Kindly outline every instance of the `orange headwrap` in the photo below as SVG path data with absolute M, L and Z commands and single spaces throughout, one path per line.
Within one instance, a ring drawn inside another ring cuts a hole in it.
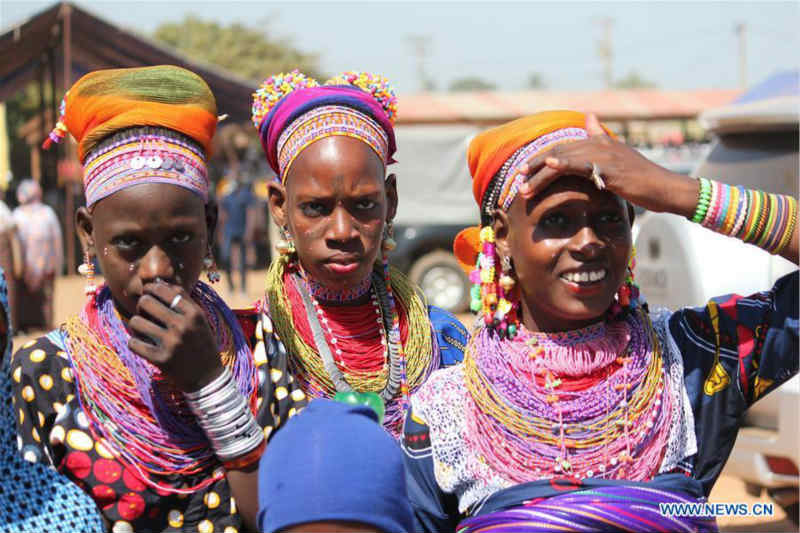
M 79 144 L 78 151 L 79 159 L 83 163 L 88 153 L 99 141 L 118 130 L 139 126 L 151 126 L 167 128 L 187 135 L 201 145 L 208 157 L 211 143 L 217 124 L 217 112 L 215 99 L 208 85 L 197 75 L 185 69 L 169 65 L 150 67 L 102 70 L 89 73 L 76 82 L 65 96 L 62 122 Z
M 586 129 L 586 115 L 580 112 L 564 110 L 542 112 L 507 123 L 488 130 L 476 136 L 470 143 L 467 156 L 470 172 L 473 178 L 473 193 L 476 201 L 480 207 L 492 179 L 518 150 L 546 135 L 569 128 Z M 462 267 L 467 273 L 474 269 L 480 248 L 479 227 L 470 227 L 459 233 L 454 242 L 454 252 Z M 570 142 L 576 139 L 567 138 L 550 142 L 537 151 L 527 154 L 526 158 L 548 150 L 561 142 Z M 608 134 L 614 136 L 607 127 L 603 126 Z

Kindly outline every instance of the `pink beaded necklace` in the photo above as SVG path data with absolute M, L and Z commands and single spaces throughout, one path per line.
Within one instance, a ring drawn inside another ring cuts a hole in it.
M 466 406 L 467 441 L 470 448 L 487 464 L 506 479 L 520 483 L 562 475 L 637 480 L 649 479 L 656 473 L 666 447 L 672 408 L 657 338 L 646 314 L 638 311 L 619 321 L 594 325 L 577 331 L 553 334 L 532 333 L 524 329 L 513 340 L 501 339 L 483 327 L 471 340 L 464 356 L 464 380 L 470 396 Z

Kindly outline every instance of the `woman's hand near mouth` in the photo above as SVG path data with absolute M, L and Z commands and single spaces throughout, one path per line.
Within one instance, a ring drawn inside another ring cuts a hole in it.
M 142 295 L 138 300 L 136 314 L 130 318 L 128 325 L 132 333 L 128 345 L 132 351 L 159 367 L 183 391 L 190 392 L 201 388 L 216 378 L 223 369 L 216 340 L 201 308 L 182 287 L 164 282 L 157 282 L 144 285 Z

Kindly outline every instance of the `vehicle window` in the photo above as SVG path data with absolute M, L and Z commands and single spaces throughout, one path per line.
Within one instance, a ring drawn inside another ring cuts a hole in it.
M 762 189 L 772 192 L 797 196 L 798 192 L 798 131 L 793 131 L 737 134 L 724 134 L 719 137 L 707 159 L 692 174 L 712 179 L 718 179 L 727 183 Z

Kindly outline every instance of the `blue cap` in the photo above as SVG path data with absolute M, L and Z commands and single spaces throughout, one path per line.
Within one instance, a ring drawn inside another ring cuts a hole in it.
M 293 526 L 313 522 L 355 522 L 373 526 L 387 533 L 411 532 L 413 525 L 412 511 L 407 496 L 402 453 L 397 443 L 377 422 L 377 414 L 369 407 L 344 404 L 325 399 L 316 399 L 275 434 L 260 461 L 258 526 L 260 531 L 270 533 Z

